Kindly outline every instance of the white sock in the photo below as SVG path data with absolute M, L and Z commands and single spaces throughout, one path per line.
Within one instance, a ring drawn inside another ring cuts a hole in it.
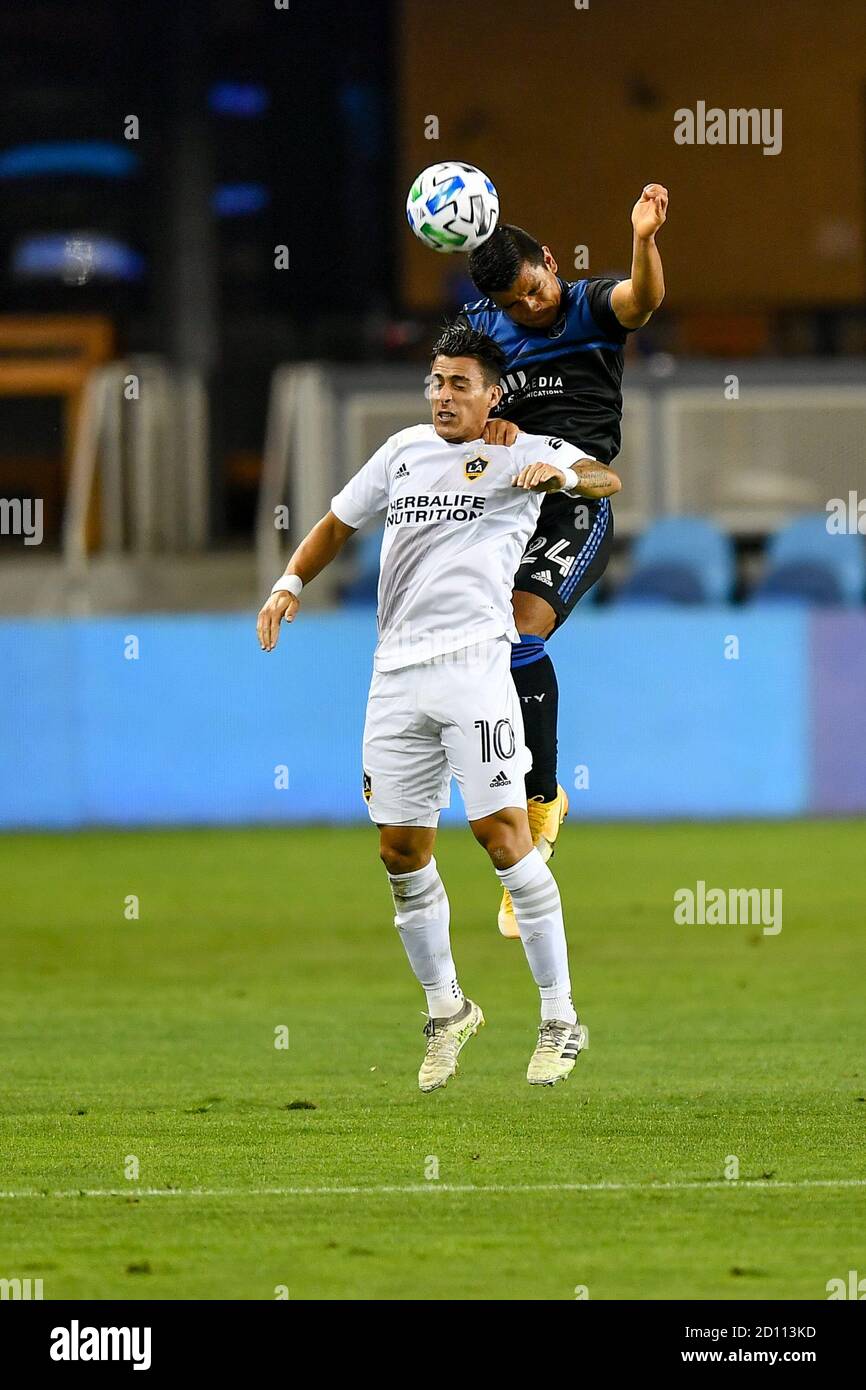
M 464 1004 L 464 997 L 457 980 L 456 968 L 451 953 L 449 928 L 450 914 L 448 899 L 434 859 L 422 869 L 405 874 L 389 875 L 395 910 L 395 924 L 400 934 L 411 968 L 425 992 L 429 1016 L 437 1018 L 447 1018 L 459 1013 Z
M 577 1017 L 572 1001 L 567 949 L 560 896 L 556 881 L 536 848 L 510 868 L 496 871 L 501 883 L 510 891 L 522 943 L 534 979 L 540 990 L 542 1020 L 553 1019 L 574 1023 Z

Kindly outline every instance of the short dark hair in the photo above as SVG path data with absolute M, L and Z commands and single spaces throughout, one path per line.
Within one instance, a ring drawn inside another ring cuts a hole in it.
M 469 255 L 469 273 L 478 290 L 486 295 L 506 291 L 516 280 L 524 263 L 536 266 L 543 264 L 544 254 L 542 245 L 522 228 L 508 224 L 499 224 L 491 235 Z
M 491 337 L 458 319 L 444 326 L 433 346 L 431 362 L 439 355 L 451 357 L 471 357 L 479 361 L 485 380 L 490 384 L 497 384 L 505 370 L 506 356 L 503 350 Z

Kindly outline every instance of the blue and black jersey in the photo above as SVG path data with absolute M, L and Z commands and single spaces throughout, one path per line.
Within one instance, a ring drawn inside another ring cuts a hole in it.
M 507 359 L 501 403 L 492 414 L 511 420 L 524 431 L 542 435 L 554 435 L 583 448 L 600 461 L 609 464 L 617 457 L 621 443 L 623 349 L 629 332 L 618 321 L 609 301 L 616 278 L 594 278 L 571 282 L 560 281 L 563 293 L 562 314 L 549 329 L 528 329 L 517 324 L 488 297 L 464 307 L 459 318 L 492 337 L 504 350 Z

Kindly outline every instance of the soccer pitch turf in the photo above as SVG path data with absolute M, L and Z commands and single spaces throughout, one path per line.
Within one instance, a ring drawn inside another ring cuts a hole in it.
M 372 829 L 269 829 L 13 836 L 0 841 L 3 916 L 2 1027 L 4 1070 L 0 1215 L 0 1278 L 43 1278 L 44 1298 L 273 1299 L 281 1285 L 292 1299 L 573 1299 L 579 1285 L 594 1299 L 826 1299 L 826 1281 L 866 1267 L 866 1038 L 862 822 L 566 827 L 554 866 L 564 896 L 576 1002 L 592 1040 L 568 1081 L 552 1089 L 528 1087 L 524 1078 L 537 1024 L 537 997 L 520 947 L 496 932 L 497 882 L 467 829 L 443 832 L 436 853 L 451 900 L 454 949 L 464 988 L 483 1005 L 488 1025 L 464 1050 L 460 1073 L 441 1093 L 418 1093 L 423 997 L 407 969 Z M 749 926 L 675 926 L 673 891 L 703 879 L 708 885 L 783 888 L 783 931 L 774 937 Z M 724 1179 L 729 1155 L 739 1159 L 739 1182 Z M 138 921 L 123 915 L 130 894 L 141 904 Z M 289 1048 L 275 1047 L 280 1027 L 289 1029 Z

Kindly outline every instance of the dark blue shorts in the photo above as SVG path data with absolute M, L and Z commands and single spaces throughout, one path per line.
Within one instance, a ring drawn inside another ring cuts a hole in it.
M 565 621 L 579 600 L 600 578 L 606 569 L 613 543 L 614 529 L 612 509 L 608 498 L 598 500 L 567 498 L 560 495 L 544 498 L 537 529 L 527 546 L 515 577 L 514 591 L 531 593 L 545 600 L 556 613 L 555 630 Z

